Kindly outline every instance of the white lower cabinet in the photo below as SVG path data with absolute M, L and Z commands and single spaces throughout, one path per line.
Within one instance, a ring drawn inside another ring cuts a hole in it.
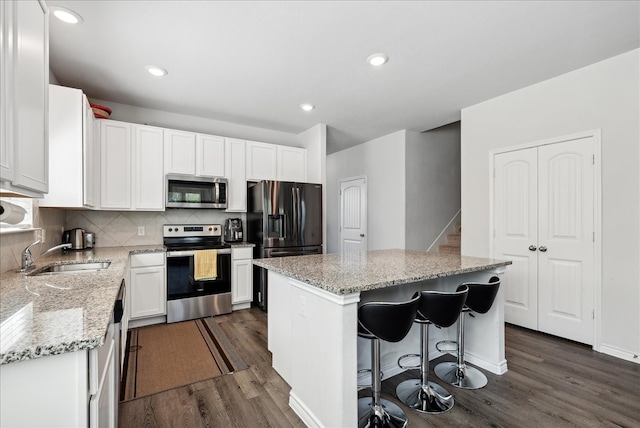
M 131 255 L 131 261 L 130 280 L 127 289 L 127 295 L 129 311 L 129 319 L 132 321 L 143 318 L 156 317 L 161 317 L 166 315 L 166 278 L 165 253 L 151 253 L 135 254 Z M 141 325 L 138 323 L 132 323 L 130 324 Z
M 253 248 L 249 247 L 232 248 L 232 302 L 234 310 L 248 308 L 253 298 L 253 269 L 252 258 Z
M 83 350 L 2 365 L 0 367 L 0 427 L 61 427 L 68 428 L 74 427 L 117 428 L 118 383 L 115 350 L 115 325 L 111 322 L 104 343 L 101 347 L 90 350 Z

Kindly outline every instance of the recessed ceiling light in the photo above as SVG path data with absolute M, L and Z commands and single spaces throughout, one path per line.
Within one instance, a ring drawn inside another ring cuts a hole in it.
M 159 77 L 164 76 L 168 74 L 167 70 L 163 68 L 151 65 L 149 65 L 145 67 L 149 73 L 153 75 L 154 76 Z
M 83 19 L 80 15 L 73 11 L 69 9 L 63 7 L 57 6 L 52 6 L 48 9 L 50 9 L 55 17 L 64 22 L 69 24 L 73 24 L 82 23 Z
M 388 56 L 384 54 L 380 53 L 379 53 L 371 55 L 367 59 L 368 63 L 373 66 L 380 66 L 384 64 L 388 61 Z
M 305 103 L 300 105 L 300 108 L 305 111 L 308 112 L 314 109 L 315 107 L 314 105 L 307 103 Z

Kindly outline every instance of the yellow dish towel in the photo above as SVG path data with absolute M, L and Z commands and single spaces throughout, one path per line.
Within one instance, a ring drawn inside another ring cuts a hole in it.
M 194 280 L 199 281 L 213 280 L 217 278 L 217 250 L 199 250 L 194 252 Z

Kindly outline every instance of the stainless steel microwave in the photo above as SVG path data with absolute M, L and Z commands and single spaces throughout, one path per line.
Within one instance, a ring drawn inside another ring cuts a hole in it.
M 228 183 L 227 179 L 219 177 L 206 177 L 177 174 L 166 174 L 166 208 L 202 208 L 223 209 L 227 209 L 227 197 Z

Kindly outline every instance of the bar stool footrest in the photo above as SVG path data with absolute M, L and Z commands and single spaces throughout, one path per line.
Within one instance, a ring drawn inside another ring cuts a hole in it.
M 457 341 L 451 340 L 443 340 L 436 343 L 436 348 L 439 352 L 448 353 L 457 353 L 458 349 L 458 345 Z
M 410 369 L 419 369 L 420 367 L 420 355 L 418 354 L 405 354 L 398 358 L 397 363 L 399 367 L 405 370 Z M 417 358 L 418 360 L 418 364 L 409 366 L 410 365 L 403 365 L 403 360 L 409 358 Z

